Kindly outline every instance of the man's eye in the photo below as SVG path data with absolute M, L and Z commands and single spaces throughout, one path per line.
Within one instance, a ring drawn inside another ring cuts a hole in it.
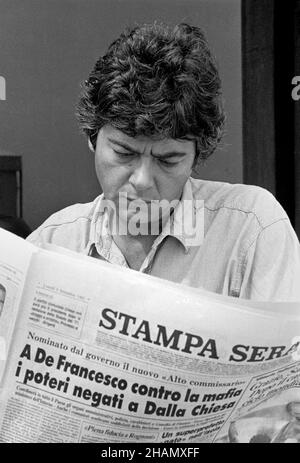
M 115 151 L 115 153 L 119 156 L 117 157 L 124 158 L 129 158 L 134 156 L 135 155 L 134 153 L 126 152 L 121 152 Z
M 159 161 L 162 165 L 170 167 L 175 167 L 173 166 L 177 165 L 177 162 L 173 162 L 161 159 Z

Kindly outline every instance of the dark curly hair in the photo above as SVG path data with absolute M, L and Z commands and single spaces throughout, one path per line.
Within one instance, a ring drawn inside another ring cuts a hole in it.
M 221 95 L 221 83 L 216 64 L 201 28 L 182 23 L 172 28 L 165 25 L 155 23 L 128 30 L 110 45 L 105 55 L 99 58 L 88 78 L 82 86 L 82 91 L 77 107 L 77 115 L 81 130 L 88 136 L 95 148 L 97 134 L 102 126 L 109 124 L 132 137 L 141 135 L 160 138 L 187 139 L 194 139 L 196 147 L 196 159 L 206 159 L 215 149 L 222 135 L 224 118 Z

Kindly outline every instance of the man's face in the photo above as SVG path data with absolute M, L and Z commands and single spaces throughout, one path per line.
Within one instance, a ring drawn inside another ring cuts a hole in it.
M 107 124 L 99 131 L 95 152 L 95 166 L 98 179 L 106 199 L 113 201 L 118 208 L 119 193 L 127 195 L 129 202 L 133 200 L 143 200 L 149 203 L 154 200 L 164 200 L 171 201 L 180 199 L 185 184 L 191 173 L 195 154 L 194 142 L 190 140 L 158 139 L 141 136 L 133 138 Z

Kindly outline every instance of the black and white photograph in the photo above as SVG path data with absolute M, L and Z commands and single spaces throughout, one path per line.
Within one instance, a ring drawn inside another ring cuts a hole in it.
M 300 0 L 263 0 L 0 0 L 0 443 L 96 444 L 99 459 L 199 458 L 203 443 L 300 443 Z

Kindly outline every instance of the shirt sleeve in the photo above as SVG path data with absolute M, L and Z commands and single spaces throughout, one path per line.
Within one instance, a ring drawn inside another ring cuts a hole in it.
M 42 244 L 41 241 L 42 241 L 41 239 L 40 232 L 39 228 L 35 230 L 26 238 L 26 240 L 35 245 L 38 246 Z
M 297 237 L 290 223 L 289 219 L 281 219 L 262 229 L 255 240 L 251 243 L 245 255 L 244 265 L 243 280 L 241 288 L 240 297 L 249 299 L 265 301 L 300 301 L 300 245 Z
M 28 241 L 33 244 L 37 246 L 41 246 L 41 247 L 47 243 L 51 243 L 56 244 L 53 240 L 53 236 L 55 233 L 57 227 L 55 227 L 47 226 L 47 222 L 50 220 L 48 218 L 44 223 L 30 234 L 26 239 Z

